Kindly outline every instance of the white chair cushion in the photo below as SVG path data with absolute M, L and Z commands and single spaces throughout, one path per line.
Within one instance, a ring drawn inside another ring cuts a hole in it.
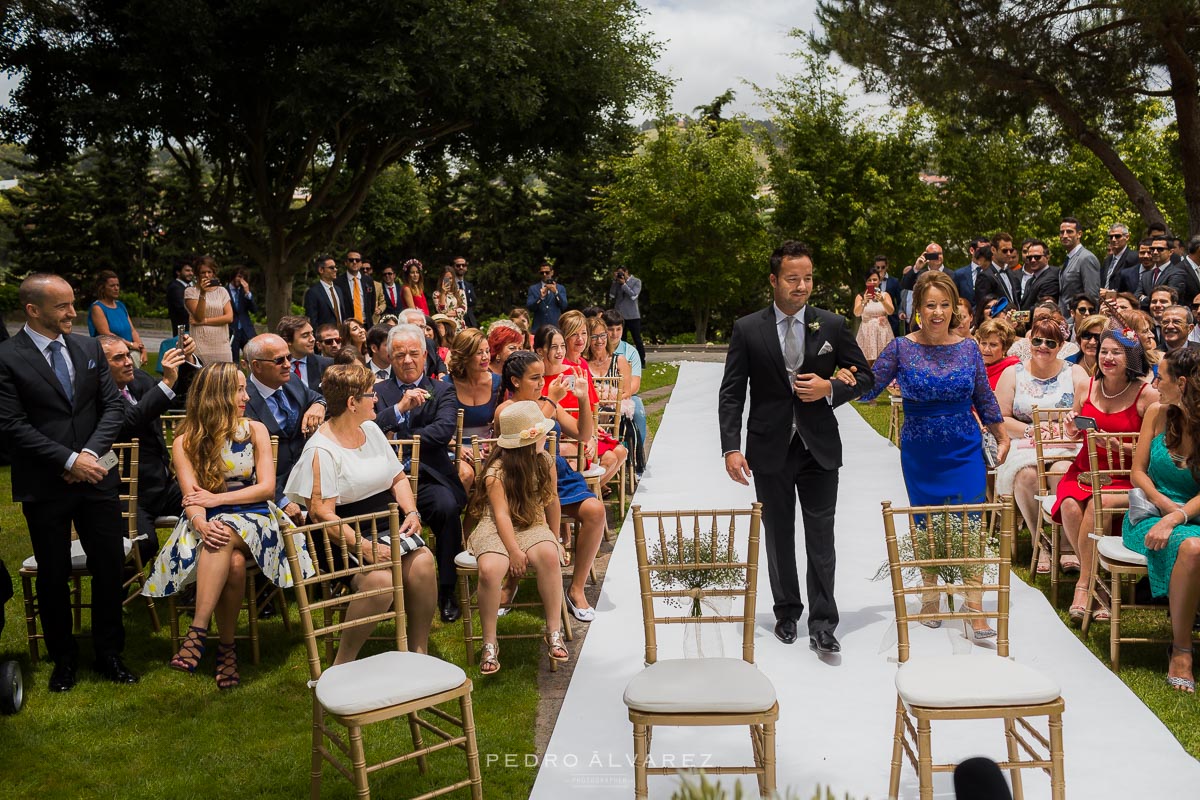
M 586 479 L 598 478 L 603 476 L 606 470 L 603 466 L 596 464 L 596 465 L 581 472 L 580 474 Z
M 1049 494 L 1051 495 L 1038 496 L 1042 509 L 1048 517 L 1052 514 L 1053 508 L 1058 497 L 1054 494 Z
M 459 567 L 469 569 L 478 569 L 478 563 L 476 557 L 469 552 L 464 550 L 456 555 L 453 562 Z
M 86 561 L 87 557 L 79 540 L 71 540 L 71 570 L 85 570 L 87 567 Z M 35 556 L 32 555 L 22 562 L 22 568 L 28 570 L 37 570 L 37 564 Z M 130 554 L 132 547 L 132 541 L 126 537 L 123 541 L 125 557 Z
M 317 699 L 328 712 L 339 715 L 352 715 L 389 707 L 456 688 L 466 680 L 466 673 L 457 666 L 432 656 L 409 652 L 388 651 L 345 664 L 331 667 L 322 673 L 315 688 Z
M 1033 705 L 1052 701 L 1060 696 L 1060 687 L 1051 679 L 1033 669 L 1012 660 L 993 655 L 946 655 L 942 656 L 911 658 L 899 668 L 895 681 L 898 694 L 907 706 L 942 708 Z
M 1097 546 L 1100 556 L 1110 561 L 1117 561 L 1132 565 L 1147 566 L 1147 561 L 1146 557 L 1131 550 L 1124 545 L 1121 536 L 1106 536 L 1098 537 Z
M 628 683 L 624 693 L 624 702 L 630 709 L 655 713 L 750 713 L 768 711 L 776 703 L 776 692 L 771 682 L 755 665 L 733 658 L 665 659 L 648 666 Z
M 173 530 L 179 522 L 179 516 L 159 516 L 154 521 L 154 525 L 156 529 L 168 529 Z

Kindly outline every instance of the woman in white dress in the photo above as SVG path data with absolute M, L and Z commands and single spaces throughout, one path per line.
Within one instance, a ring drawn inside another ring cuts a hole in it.
M 1047 318 L 1035 322 L 1030 329 L 1031 355 L 1027 363 L 1018 361 L 1001 374 L 995 392 L 1008 433 L 1014 443 L 1007 458 L 996 470 L 996 496 L 1012 494 L 1030 531 L 1035 531 L 1039 521 L 1037 494 L 1036 452 L 1033 439 L 1033 407 L 1068 409 L 1074 404 L 1074 381 L 1087 378 L 1082 368 L 1059 358 L 1066 335 L 1065 327 Z M 1065 472 L 1078 448 L 1060 451 L 1048 450 L 1047 455 L 1061 458 L 1051 468 L 1057 472 Z M 1072 563 L 1078 569 L 1078 559 L 1064 555 L 1067 567 Z M 1047 431 L 1057 439 L 1062 432 Z M 1049 571 L 1048 554 L 1044 566 Z
M 434 559 L 421 536 L 421 520 L 408 479 L 393 449 L 374 420 L 374 376 L 366 367 L 356 363 L 330 366 L 321 379 L 327 406 L 327 419 L 309 439 L 286 484 L 285 493 L 307 506 L 310 522 L 326 522 L 386 510 L 396 502 L 402 516 L 398 541 L 380 541 L 374 550 L 365 542 L 362 548 L 363 558 L 391 559 L 391 548 L 398 547 L 403 551 L 402 564 L 409 650 L 425 654 L 437 598 Z M 344 632 L 334 664 L 353 661 L 374 627 L 368 623 Z M 358 619 L 385 612 L 390 606 L 391 594 L 351 600 L 345 619 Z M 391 586 L 391 574 L 386 570 L 355 577 L 354 588 L 359 591 Z M 354 552 L 356 532 L 349 526 L 341 526 L 332 548 L 338 563 L 343 542 Z M 325 568 L 342 569 L 344 565 L 336 563 Z

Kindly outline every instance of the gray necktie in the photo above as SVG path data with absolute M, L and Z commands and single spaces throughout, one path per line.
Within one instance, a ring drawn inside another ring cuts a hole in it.
M 786 317 L 787 327 L 785 331 L 783 353 L 786 367 L 790 373 L 794 373 L 800 368 L 803 358 L 803 353 L 799 335 L 796 330 L 797 320 L 795 316 Z
M 50 365 L 58 380 L 69 402 L 73 402 L 73 386 L 65 359 L 62 353 L 63 344 L 56 340 L 49 342 L 48 348 L 50 352 Z

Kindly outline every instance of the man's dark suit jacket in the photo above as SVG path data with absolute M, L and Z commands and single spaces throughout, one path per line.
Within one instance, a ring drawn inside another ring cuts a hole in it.
M 478 327 L 475 311 L 476 307 L 476 297 L 473 283 L 463 280 L 463 293 L 467 303 L 467 312 L 465 316 L 464 321 L 467 327 Z
M 900 281 L 893 277 L 889 276 L 880 284 L 883 291 L 887 292 L 892 299 L 894 310 L 892 314 L 888 316 L 889 323 L 895 336 L 899 334 L 900 293 L 901 292 Z
M 449 443 L 456 433 L 457 415 L 457 397 L 451 384 L 440 381 L 432 381 L 424 375 L 416 386 L 433 394 L 424 404 L 409 411 L 407 421 L 398 421 L 395 407 L 402 395 L 399 382 L 394 378 L 375 383 L 376 401 L 376 424 L 391 438 L 407 439 L 415 435 L 421 436 L 420 463 L 420 481 L 432 479 L 453 490 L 460 503 L 466 503 L 466 495 L 448 451 Z
M 167 308 L 172 327 L 172 336 L 177 327 L 190 325 L 190 317 L 184 301 L 185 287 L 181 280 L 176 278 L 169 283 L 166 292 Z
M 968 264 L 955 270 L 952 275 L 960 296 L 967 300 L 973 307 L 976 301 L 976 285 L 971 278 L 973 263 Z
M 325 356 L 321 356 L 314 353 L 309 355 L 305 359 L 305 372 L 309 379 L 309 388 L 319 394 L 323 394 L 321 388 L 321 381 L 326 370 L 334 364 L 333 359 Z
M 323 283 L 319 281 L 307 290 L 304 301 L 305 316 L 309 318 L 314 330 L 325 324 L 339 325 L 339 321 Z M 344 316 L 352 315 L 352 307 L 348 301 L 335 279 L 334 288 L 338 295 Z
M 118 441 L 129 442 L 136 438 L 139 443 L 139 470 L 138 493 L 140 503 L 150 504 L 174 483 L 171 471 L 171 454 L 163 436 L 160 416 L 170 409 L 179 409 L 185 405 L 186 393 L 199 369 L 186 364 L 180 367 L 179 376 L 173 388 L 174 399 L 169 398 L 158 385 L 160 381 L 139 369 L 134 371 L 134 378 L 127 388 L 137 402 L 136 406 L 122 399 L 124 418 Z
M 102 457 L 108 453 L 120 432 L 124 418 L 123 405 L 100 344 L 96 339 L 74 334 L 65 335 L 66 347 L 75 371 L 73 403 L 68 400 L 48 362 L 24 329 L 0 346 L 0 434 L 11 458 L 22 466 L 11 473 L 13 502 L 53 501 L 80 488 L 63 480 L 65 465 L 72 454 L 87 449 Z M 115 489 L 119 479 L 117 471 L 112 470 L 96 487 L 101 490 Z
M 800 371 L 830 379 L 838 368 L 857 367 L 855 387 L 832 379 L 832 406 L 826 398 L 811 402 L 800 401 L 792 390 L 792 380 L 785 366 L 773 305 L 738 320 L 733 327 L 719 397 L 719 421 L 722 451 L 742 450 L 741 423 L 749 380 L 750 415 L 748 419 L 745 454 L 752 471 L 784 470 L 793 419 L 802 438 L 814 458 L 827 471 L 842 466 L 842 446 L 833 409 L 872 388 L 874 377 L 843 316 L 809 306 L 805 313 L 804 358 Z M 825 343 L 831 344 L 827 353 L 819 354 Z M 812 331 L 813 322 L 819 325 L 817 332 Z
M 1149 306 L 1150 295 L 1155 287 L 1165 285 L 1175 288 L 1178 294 L 1180 303 L 1186 305 L 1190 305 L 1190 301 L 1200 290 L 1200 286 L 1197 282 L 1194 273 L 1181 264 L 1172 264 L 1168 263 L 1160 268 L 1158 282 L 1153 281 L 1153 269 L 1146 271 L 1140 278 L 1137 294 L 1141 302 L 1143 310 L 1148 310 Z M 1198 291 L 1192 291 L 1193 287 Z
M 373 317 L 376 301 L 374 282 L 372 278 L 360 272 L 360 281 L 362 292 L 362 303 L 364 319 L 360 321 L 369 329 L 373 323 Z M 335 279 L 334 284 L 339 290 L 345 304 L 344 309 L 345 317 L 353 317 L 353 296 L 348 273 L 342 273 Z
M 985 269 L 980 271 L 975 286 L 975 294 L 977 302 L 982 303 L 992 298 L 1007 298 L 1012 309 L 1017 307 L 1007 275 L 1001 273 L 994 262 Z
M 298 411 L 296 424 L 290 429 L 282 431 L 268 404 L 254 383 L 248 380 L 246 387 L 249 399 L 245 412 L 247 417 L 264 423 L 270 435 L 279 437 L 278 456 L 276 470 L 276 503 L 282 507 L 284 494 L 283 490 L 292 469 L 299 458 L 307 438 L 303 432 L 302 420 L 305 412 L 312 404 L 322 399 L 320 395 L 304 385 L 293 377 L 281 387 Z
M 0 315 L 0 343 L 7 341 L 10 337 L 7 327 L 2 315 Z
M 230 295 L 232 308 L 234 315 L 234 320 L 231 326 L 231 332 L 235 341 L 235 352 L 240 350 L 251 339 L 257 334 L 250 314 L 258 310 L 253 297 L 246 294 L 237 286 L 230 284 L 225 288 Z
M 1106 256 L 1102 264 L 1101 273 L 1101 287 L 1122 291 L 1134 292 L 1136 288 L 1136 276 L 1140 263 L 1136 252 L 1133 248 L 1126 247 L 1122 253 L 1119 261 L 1114 265 L 1114 256 L 1110 254 Z M 1135 269 L 1133 273 L 1135 280 L 1127 286 L 1123 285 L 1123 272 L 1131 268 Z
M 1040 301 L 1044 298 L 1052 299 L 1057 304 L 1060 295 L 1059 276 L 1059 268 L 1051 266 L 1043 267 L 1032 279 L 1027 286 L 1022 288 L 1024 271 L 1020 268 L 1009 271 L 1009 279 L 1013 287 L 1014 293 L 1018 294 L 1017 303 L 1020 310 L 1030 311 Z
M 405 308 L 402 294 L 403 286 L 398 282 L 392 285 L 395 295 L 395 303 L 388 295 L 388 288 L 386 284 L 381 284 L 381 289 L 383 300 L 383 314 L 387 314 L 398 315 Z

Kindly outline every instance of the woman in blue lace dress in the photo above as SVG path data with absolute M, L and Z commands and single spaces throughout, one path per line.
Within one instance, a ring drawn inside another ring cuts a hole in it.
M 914 286 L 913 308 L 919 314 L 921 330 L 889 342 L 873 366 L 875 388 L 862 396 L 863 402 L 872 399 L 897 380 L 902 394 L 905 419 L 900 442 L 902 470 L 910 502 L 913 506 L 980 503 L 986 499 L 986 468 L 983 457 L 981 432 L 973 407 L 998 442 L 998 461 L 1003 461 L 1011 444 L 977 344 L 950 332 L 961 322 L 957 291 L 952 279 L 942 272 L 926 272 Z M 981 619 L 976 622 L 976 638 L 984 638 L 991 631 Z M 926 600 L 926 605 L 936 602 L 931 594 Z

